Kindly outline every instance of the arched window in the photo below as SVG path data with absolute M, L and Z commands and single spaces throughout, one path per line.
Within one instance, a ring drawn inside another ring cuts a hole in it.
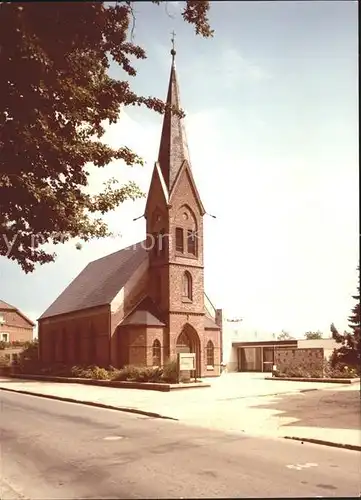
M 210 340 L 209 340 L 206 347 L 207 362 L 207 366 L 214 366 L 214 345 L 212 341 Z
M 182 297 L 189 300 L 192 300 L 192 278 L 191 274 L 187 271 L 185 271 L 183 275 L 182 292 Z
M 177 226 L 175 230 L 176 248 L 176 252 L 183 253 L 184 251 L 184 232 L 183 228 L 178 227 Z
M 196 217 L 191 208 L 187 205 L 183 205 L 177 212 L 175 220 L 176 228 L 176 235 L 175 250 L 177 255 L 182 254 L 186 257 L 197 257 L 198 253 L 197 242 L 198 244 L 198 238 L 201 237 L 201 233 L 198 234 L 199 230 L 199 225 Z
M 187 249 L 188 253 L 194 256 L 197 256 L 197 235 L 196 231 L 192 230 L 193 229 L 188 229 L 187 232 Z
M 153 366 L 161 366 L 161 344 L 159 340 L 157 339 L 155 340 L 154 340 L 152 349 L 153 361 Z

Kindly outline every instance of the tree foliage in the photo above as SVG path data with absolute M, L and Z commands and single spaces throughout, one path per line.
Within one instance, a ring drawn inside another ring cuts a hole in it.
M 314 332 L 310 331 L 305 333 L 305 337 L 307 340 L 311 340 L 322 339 L 323 335 L 321 331 L 317 330 L 319 331 Z
M 294 337 L 290 335 L 291 334 L 284 330 L 282 330 L 280 334 L 277 336 L 277 340 L 290 340 L 294 339 Z
M 64 242 L 73 237 L 78 237 L 86 241 L 93 237 L 103 237 L 109 234 L 108 227 L 101 217 L 124 201 L 141 197 L 144 193 L 133 183 L 117 186 L 114 180 L 102 191 L 93 196 L 87 193 L 89 163 L 101 168 L 116 159 L 123 160 L 128 165 L 142 164 L 142 159 L 125 145 L 115 149 L 102 143 L 101 138 L 104 133 L 104 123 L 116 123 L 121 106 L 143 106 L 163 114 L 166 108 L 162 100 L 152 97 L 139 96 L 132 90 L 129 80 L 137 75 L 131 59 L 146 59 L 145 49 L 133 43 L 132 28 L 134 18 L 133 1 L 120 1 L 107 5 L 103 2 L 4 2 L 0 8 L 0 254 L 18 262 L 25 272 L 33 271 L 35 263 L 43 264 L 54 260 L 55 255 L 46 252 L 42 244 Z M 196 33 L 206 37 L 213 35 L 207 19 L 209 0 L 184 1 L 183 20 L 194 26 Z M 108 70 L 112 59 L 124 70 L 125 80 L 119 81 L 109 77 Z
M 331 330 L 332 336 L 337 343 L 341 346 L 335 350 L 332 357 L 332 364 L 335 365 L 340 364 L 355 367 L 360 371 L 360 357 L 361 353 L 360 330 L 360 275 L 358 275 L 358 281 L 357 294 L 351 297 L 356 300 L 356 304 L 352 309 L 351 314 L 349 317 L 349 327 L 353 331 L 340 334 L 333 323 L 331 325 Z M 360 265 L 356 270 L 360 271 Z

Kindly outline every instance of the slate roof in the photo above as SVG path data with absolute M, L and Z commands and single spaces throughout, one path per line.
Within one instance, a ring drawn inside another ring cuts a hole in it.
M 11 305 L 4 301 L 0 300 L 0 310 L 10 310 L 16 312 L 26 320 L 31 326 L 35 326 L 35 323 L 31 320 L 25 315 L 16 307 Z
M 120 326 L 131 325 L 136 325 L 157 326 L 161 327 L 166 326 L 159 318 L 159 314 L 155 305 L 152 300 L 148 297 L 147 297 L 141 301 L 140 304 L 133 309 L 120 324 Z
M 143 241 L 96 260 L 88 264 L 85 268 L 68 286 L 60 295 L 40 317 L 41 319 L 103 305 L 110 304 L 113 299 L 147 257 L 144 241 Z

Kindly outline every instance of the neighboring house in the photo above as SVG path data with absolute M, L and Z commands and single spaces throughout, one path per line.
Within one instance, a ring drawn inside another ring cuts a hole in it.
M 30 341 L 33 339 L 33 335 L 35 323 L 28 318 L 17 308 L 1 300 L 0 301 L 0 341 L 8 342 L 21 341 L 21 342 Z
M 252 341 L 245 342 L 237 341 L 232 343 L 232 348 L 227 362 L 228 371 L 253 371 L 257 372 L 272 371 L 273 364 L 283 364 L 292 358 L 296 362 L 302 364 L 307 363 L 312 364 L 315 358 L 316 365 L 320 358 L 328 360 L 337 345 L 333 338 L 328 339 L 313 339 L 311 340 L 303 339 Z
M 220 374 L 221 354 L 221 310 L 216 310 L 204 293 L 203 226 L 203 217 L 206 213 L 200 198 L 192 173 L 183 122 L 181 118 L 167 111 L 164 116 L 158 160 L 155 164 L 147 199 L 144 216 L 146 220 L 146 240 L 90 263 L 40 317 L 38 334 L 41 359 L 47 363 L 62 362 L 68 364 L 93 364 L 120 367 L 131 364 L 136 365 L 159 366 L 179 352 L 196 352 L 196 376 L 216 376 Z M 166 103 L 177 109 L 181 109 L 174 58 L 175 52 L 171 51 L 173 57 Z

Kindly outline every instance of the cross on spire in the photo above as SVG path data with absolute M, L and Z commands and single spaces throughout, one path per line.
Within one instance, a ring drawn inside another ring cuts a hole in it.
M 175 54 L 176 56 L 175 45 L 175 38 L 176 34 L 173 29 L 172 33 L 171 31 L 172 39 L 171 37 L 172 46 L 171 53 L 172 57 L 172 61 L 174 62 Z

